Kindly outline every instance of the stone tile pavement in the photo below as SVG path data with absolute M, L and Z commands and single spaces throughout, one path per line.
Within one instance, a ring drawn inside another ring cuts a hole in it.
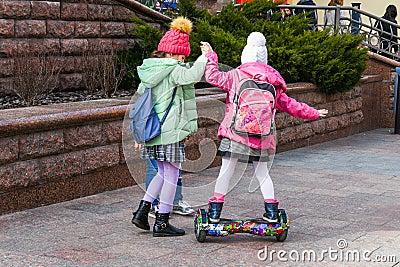
M 400 135 L 389 134 L 389 129 L 378 129 L 329 142 L 277 154 L 271 172 L 277 197 L 281 200 L 281 206 L 286 209 L 291 219 L 291 226 L 287 240 L 281 244 L 272 237 L 260 237 L 247 234 L 237 234 L 221 238 L 207 237 L 205 244 L 197 242 L 193 230 L 193 217 L 173 215 L 171 223 L 186 230 L 186 236 L 171 238 L 153 238 L 151 232 L 142 231 L 130 223 L 132 213 L 144 193 L 139 186 L 134 186 L 53 205 L 0 216 L 0 266 L 200 266 L 400 266 Z M 260 216 L 263 211 L 262 197 L 259 191 L 250 194 L 248 187 L 252 173 L 249 165 L 243 177 L 228 195 L 222 217 L 245 218 Z M 187 186 L 214 180 L 220 168 L 212 168 L 199 173 L 186 175 L 184 182 Z M 191 193 L 185 195 L 185 199 L 204 201 L 208 195 Z

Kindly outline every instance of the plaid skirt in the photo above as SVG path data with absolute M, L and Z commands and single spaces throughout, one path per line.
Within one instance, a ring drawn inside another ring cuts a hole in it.
M 144 159 L 151 159 L 159 161 L 171 162 L 180 163 L 186 161 L 185 154 L 184 146 L 183 142 L 177 142 L 177 143 L 165 145 L 146 146 L 142 146 L 141 151 L 141 158 Z
M 227 138 L 222 138 L 219 148 L 217 152 L 217 156 L 225 156 L 234 158 L 238 158 L 238 161 L 243 162 L 251 162 L 256 161 L 265 162 L 270 161 L 270 155 L 266 149 L 255 149 L 241 143 L 232 140 Z

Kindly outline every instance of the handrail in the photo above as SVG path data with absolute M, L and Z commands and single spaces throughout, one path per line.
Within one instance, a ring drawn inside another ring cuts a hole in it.
M 171 18 L 144 5 L 137 1 L 133 0 L 114 0 L 127 8 L 141 14 L 162 22 L 170 22 Z
M 367 46 L 374 52 L 399 61 L 400 59 L 400 47 L 397 53 L 394 52 L 394 46 L 400 46 L 396 40 L 400 40 L 399 33 L 400 35 L 400 25 L 396 24 L 392 22 L 357 8 L 348 6 L 321 6 L 299 5 L 278 5 L 277 8 L 288 8 L 292 10 L 299 9 L 303 9 L 308 11 L 316 11 L 317 19 L 318 19 L 318 12 L 323 12 L 325 18 L 327 10 L 333 10 L 335 13 L 335 21 L 334 25 L 326 25 L 325 20 L 321 23 L 318 21 L 316 25 L 311 25 L 313 29 L 324 30 L 333 27 L 334 30 L 339 30 L 339 33 L 365 34 L 365 38 L 363 41 L 363 45 Z M 398 29 L 398 35 L 396 36 L 391 32 L 386 32 L 376 27 L 380 21 Z M 356 13 L 360 19 L 359 20 L 353 19 L 353 18 Z M 382 36 L 383 33 L 389 36 L 389 39 Z M 346 16 L 341 16 L 341 13 L 346 13 Z

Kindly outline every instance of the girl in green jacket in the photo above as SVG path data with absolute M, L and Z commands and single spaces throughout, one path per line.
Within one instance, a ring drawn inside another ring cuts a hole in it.
M 169 224 L 169 214 L 171 210 L 176 188 L 181 163 L 185 161 L 185 153 L 182 140 L 190 134 L 197 131 L 197 115 L 194 88 L 194 84 L 200 80 L 204 72 L 207 61 L 203 45 L 201 46 L 202 54 L 194 63 L 192 67 L 184 64 L 185 59 L 190 53 L 189 34 L 192 28 L 192 24 L 187 18 L 179 17 L 172 21 L 170 29 L 162 38 L 158 46 L 157 56 L 144 60 L 142 65 L 138 67 L 138 74 L 141 81 L 137 93 L 143 93 L 145 88 L 152 88 L 152 98 L 157 115 L 162 119 L 173 96 L 174 88 L 177 88 L 171 109 L 161 129 L 161 134 L 143 146 L 141 153 L 142 158 L 155 160 L 158 167 L 158 172 L 149 185 L 138 209 L 133 216 L 132 223 L 143 230 L 149 230 L 148 214 L 154 199 L 160 194 L 160 204 L 153 229 L 153 236 L 177 236 L 184 235 L 185 231 Z

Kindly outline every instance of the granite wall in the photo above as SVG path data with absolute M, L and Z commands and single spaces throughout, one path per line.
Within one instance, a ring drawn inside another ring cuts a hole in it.
M 89 0 L 85 1 L 73 0 L 30 1 L 24 0 L 2 0 L 0 4 L 0 95 L 13 94 L 12 72 L 13 56 L 23 53 L 45 52 L 50 53 L 55 57 L 59 57 L 61 72 L 59 76 L 59 83 L 58 90 L 76 90 L 84 88 L 81 66 L 82 55 L 87 51 L 99 50 L 106 51 L 113 49 L 127 49 L 133 46 L 135 40 L 132 34 L 133 23 L 131 17 L 138 16 L 154 26 L 159 26 L 159 22 L 148 15 L 144 16 L 123 6 L 116 1 L 108 0 Z
M 108 190 L 116 189 L 133 184 L 133 180 L 125 166 L 121 148 L 121 117 L 125 113 L 126 106 L 112 106 L 121 103 L 99 102 L 83 103 L 76 105 L 56 105 L 46 108 L 30 108 L 14 110 L 0 111 L 4 116 L 0 123 L 0 213 L 18 210 L 45 205 L 89 195 Z
M 394 110 L 394 82 L 397 75 L 395 71 L 395 67 L 400 67 L 400 62 L 392 60 L 376 54 L 369 52 L 369 56 L 370 58 L 367 62 L 368 69 L 363 73 L 366 75 L 378 75 L 382 77 L 382 81 L 381 86 L 379 92 L 381 93 L 373 92 L 376 96 L 376 101 L 379 101 L 379 105 L 381 108 L 381 123 L 382 127 L 393 128 L 395 123 Z
M 122 123 L 128 109 L 129 99 L 106 100 L 53 105 L 0 111 L 0 214 L 55 203 L 132 185 L 137 181 L 142 181 L 144 177 L 144 166 L 137 153 L 132 157 L 126 157 L 133 148 L 131 142 L 123 143 L 123 136 L 129 136 L 128 126 Z M 375 99 L 381 94 L 382 79 L 378 76 L 366 76 L 353 91 L 330 96 L 320 93 L 314 85 L 301 83 L 288 85 L 288 95 L 318 108 L 326 108 L 330 111 L 328 117 L 314 121 L 308 121 L 293 118 L 284 113 L 277 113 L 276 118 L 278 145 L 278 152 L 314 144 L 381 127 L 381 108 Z M 197 103 L 200 117 L 199 124 L 199 131 L 185 140 L 185 146 L 189 160 L 186 170 L 202 165 L 206 167 L 220 165 L 219 158 L 212 155 L 212 160 L 205 163 L 200 160 L 199 144 L 206 140 L 213 143 L 211 150 L 218 146 L 217 129 L 224 113 L 225 94 L 215 89 L 198 91 Z

